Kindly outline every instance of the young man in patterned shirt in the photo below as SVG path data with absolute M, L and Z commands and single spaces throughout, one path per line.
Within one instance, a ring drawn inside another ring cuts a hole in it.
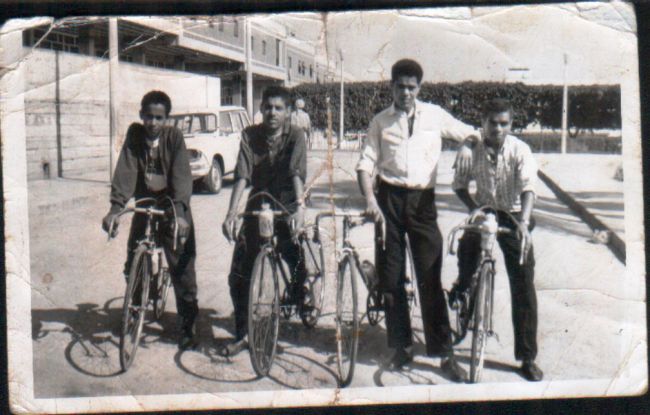
M 535 197 L 535 181 L 537 174 L 537 165 L 528 144 L 509 134 L 513 119 L 513 110 L 509 102 L 503 99 L 493 99 L 485 102 L 482 113 L 483 139 L 473 147 L 472 168 L 467 172 L 456 171 L 452 187 L 458 196 L 471 212 L 482 206 L 490 206 L 495 209 L 499 226 L 512 229 L 513 233 L 501 234 L 497 238 L 504 257 L 510 284 L 512 304 L 512 315 L 515 337 L 515 358 L 523 361 L 521 368 L 523 376 L 530 381 L 541 381 L 544 375 L 534 362 L 537 352 L 537 304 L 534 283 L 534 259 L 530 234 L 535 225 L 532 214 Z M 477 233 L 466 232 L 459 242 L 458 253 L 459 277 L 451 291 L 449 301 L 453 302 L 466 290 L 477 268 L 481 249 L 481 236 Z M 476 193 L 473 198 L 467 190 L 472 179 L 476 182 Z M 522 242 L 517 235 L 517 229 L 524 239 L 524 263 L 520 264 Z M 518 224 L 511 219 L 511 215 L 517 220 Z

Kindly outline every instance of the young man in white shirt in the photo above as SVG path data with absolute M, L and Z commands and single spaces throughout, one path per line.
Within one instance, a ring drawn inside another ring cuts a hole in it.
M 500 234 L 497 239 L 503 253 L 511 290 L 512 316 L 515 338 L 515 358 L 522 361 L 521 372 L 528 381 L 541 381 L 544 375 L 534 362 L 537 352 L 537 303 L 534 282 L 534 268 L 535 264 L 530 234 L 535 225 L 532 214 L 535 197 L 535 183 L 537 175 L 537 165 L 528 145 L 510 134 L 513 117 L 513 111 L 509 101 L 502 99 L 492 99 L 485 103 L 482 110 L 483 140 L 473 147 L 472 168 L 464 172 L 456 171 L 452 187 L 458 196 L 471 212 L 482 206 L 490 206 L 495 209 L 499 226 L 510 228 L 512 233 Z M 450 292 L 449 302 L 455 302 L 469 286 L 472 276 L 476 271 L 481 250 L 481 235 L 476 233 L 465 233 L 459 242 L 458 253 L 459 278 Z M 476 193 L 473 198 L 467 190 L 472 179 L 476 182 Z M 520 264 L 522 242 L 517 233 L 524 239 L 523 264 Z
M 386 318 L 388 346 L 394 349 L 394 354 L 388 365 L 389 370 L 399 370 L 412 360 L 412 330 L 404 283 L 406 236 L 410 240 L 419 291 L 427 355 L 442 357 L 442 368 L 453 381 L 463 381 L 467 375 L 454 359 L 448 313 L 441 283 L 442 251 L 443 243 L 437 220 L 435 201 L 436 172 L 442 146 L 442 138 L 449 138 L 460 142 L 470 137 L 477 138 L 473 128 L 459 121 L 439 106 L 416 100 L 423 76 L 422 67 L 414 60 L 404 59 L 395 63 L 391 70 L 393 104 L 372 119 L 357 168 L 359 184 L 366 199 L 366 210 L 374 219 L 376 223 L 385 225 L 385 248 L 376 247 L 376 259 Z M 457 163 L 461 170 L 468 168 L 471 163 L 471 150 L 462 145 Z M 377 196 L 373 191 L 372 177 L 375 172 L 378 177 Z

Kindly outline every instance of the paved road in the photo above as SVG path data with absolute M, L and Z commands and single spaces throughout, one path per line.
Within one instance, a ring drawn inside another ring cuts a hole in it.
M 199 330 L 202 346 L 196 351 L 178 353 L 175 341 L 175 310 L 173 299 L 160 324 L 147 324 L 143 345 L 131 370 L 120 375 L 117 348 L 124 283 L 121 274 L 127 232 L 124 226 L 118 238 L 108 244 L 98 225 L 108 206 L 108 189 L 104 183 L 60 183 L 51 185 L 35 184 L 30 190 L 30 230 L 35 397 L 54 397 L 237 391 L 335 387 L 335 351 L 332 294 L 334 286 L 328 283 L 325 316 L 316 329 L 308 330 L 297 320 L 282 321 L 280 337 L 281 352 L 269 377 L 261 379 L 255 377 L 246 352 L 228 361 L 215 354 L 216 348 L 233 336 L 232 308 L 226 283 L 232 249 L 220 233 L 230 194 L 229 184 L 219 195 L 196 194 L 191 201 L 197 226 L 198 257 L 197 262 L 200 307 Z M 534 233 L 539 311 L 539 362 L 548 380 L 612 378 L 629 352 L 629 343 L 639 340 L 629 334 L 644 329 L 644 282 L 624 278 L 624 268 L 605 246 L 586 243 L 591 231 L 540 184 L 536 214 L 538 226 Z M 388 356 L 383 325 L 372 327 L 363 322 L 358 363 L 352 387 L 369 386 L 449 383 L 439 368 L 439 360 L 423 357 L 421 318 L 415 313 L 416 358 L 410 370 L 395 374 L 381 370 L 379 364 Z M 500 338 L 489 341 L 484 382 L 521 381 L 514 362 L 509 293 L 500 253 L 496 289 L 495 328 Z M 342 151 L 334 156 L 334 188 L 331 194 L 326 170 L 313 181 L 313 203 L 308 218 L 332 200 L 340 207 L 360 207 L 353 169 L 356 155 Z M 452 155 L 445 152 L 441 161 L 437 201 L 443 235 L 463 219 L 465 212 L 450 190 Z M 371 226 L 356 232 L 354 239 L 363 257 L 371 259 Z M 52 191 L 69 191 L 87 195 L 69 198 L 64 210 L 56 208 L 56 202 L 46 202 Z M 456 259 L 446 255 L 443 270 L 443 285 L 449 288 L 456 275 Z M 310 183 L 325 162 L 325 152 L 311 152 L 309 159 Z M 467 341 L 458 347 L 462 362 L 466 364 L 469 345 Z M 365 305 L 365 292 L 359 300 Z

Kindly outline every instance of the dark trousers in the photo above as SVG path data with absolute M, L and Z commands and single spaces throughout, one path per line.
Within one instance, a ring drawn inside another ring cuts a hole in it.
M 190 225 L 190 233 L 186 243 L 182 246 L 177 241 L 177 249 L 173 251 L 173 235 L 171 221 L 161 221 L 160 226 L 160 240 L 167 260 L 176 298 L 177 310 L 183 327 L 192 327 L 198 313 L 197 288 L 195 268 L 196 248 L 195 235 L 191 212 L 188 210 L 186 219 Z M 147 219 L 145 215 L 135 214 L 132 220 L 127 249 L 127 259 L 125 263 L 125 273 L 128 274 L 138 242 L 145 234 Z
M 523 265 L 518 264 L 521 253 L 521 240 L 516 237 L 516 225 L 509 216 L 502 212 L 497 212 L 497 219 L 500 226 L 512 229 L 512 233 L 499 235 L 497 239 L 503 253 L 510 285 L 512 308 L 512 317 L 515 341 L 515 359 L 520 360 L 534 359 L 537 354 L 537 343 L 536 339 L 537 325 L 537 303 L 534 282 L 534 269 L 535 263 L 533 250 L 531 249 Z M 459 281 L 459 288 L 464 290 L 469 286 L 472 276 L 476 271 L 481 252 L 481 235 L 475 232 L 466 232 L 459 242 L 458 251 Z M 534 221 L 531 221 L 530 230 L 534 229 Z M 518 221 L 521 214 L 514 213 Z
M 238 235 L 237 240 L 233 254 L 229 279 L 230 294 L 233 304 L 235 317 L 236 339 L 240 340 L 247 334 L 249 291 L 253 268 L 255 260 L 260 251 L 261 240 L 259 234 L 257 217 L 246 217 Z M 277 219 L 274 226 L 277 239 L 277 248 L 282 258 L 286 261 L 290 271 L 296 275 L 297 279 L 296 289 L 300 290 L 305 279 L 306 271 L 300 248 L 293 240 L 288 222 L 283 219 Z M 301 299 L 301 291 L 293 292 L 294 298 Z
M 384 294 L 385 313 L 389 347 L 394 348 L 409 347 L 412 343 L 412 330 L 405 288 L 405 259 L 406 237 L 408 237 L 411 245 L 419 293 L 419 297 L 427 352 L 429 356 L 446 355 L 452 351 L 451 334 L 447 309 L 441 282 L 442 252 L 443 241 L 437 223 L 437 215 L 434 189 L 421 190 L 409 189 L 393 186 L 381 181 L 378 190 L 378 203 L 386 221 L 385 249 L 377 248 L 380 254 L 376 256 L 377 268 L 380 280 L 380 287 Z

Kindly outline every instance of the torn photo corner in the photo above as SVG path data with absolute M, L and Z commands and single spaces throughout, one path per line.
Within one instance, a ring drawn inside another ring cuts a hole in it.
M 135 16 L 14 19 L 0 29 L 0 104 L 5 226 L 9 392 L 11 410 L 17 413 L 50 413 L 315 406 L 628 396 L 646 393 L 648 383 L 638 48 L 633 5 L 616 2 L 241 15 L 142 17 Z M 534 248 L 520 256 L 523 236 Z

